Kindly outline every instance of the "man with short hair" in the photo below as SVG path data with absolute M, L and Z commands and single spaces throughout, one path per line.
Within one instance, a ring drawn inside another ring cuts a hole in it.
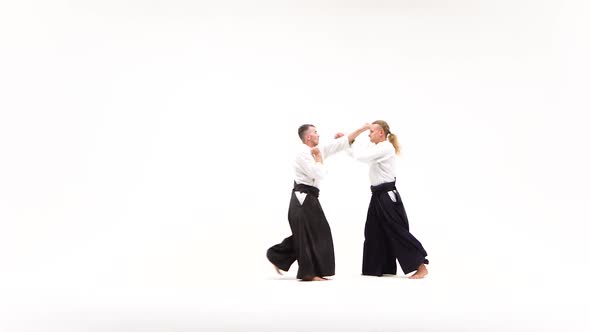
M 282 271 L 288 271 L 291 265 L 297 260 L 299 267 L 296 278 L 306 281 L 322 281 L 335 274 L 335 264 L 333 240 L 330 227 L 318 199 L 320 182 L 326 174 L 324 159 L 338 152 L 345 150 L 358 135 L 364 131 L 364 127 L 357 130 L 347 136 L 341 133 L 335 134 L 335 139 L 324 145 L 319 144 L 319 135 L 314 125 L 304 123 L 297 131 L 302 142 L 296 154 L 294 164 L 295 178 L 288 213 L 288 218 L 292 235 L 286 238 L 279 244 L 273 246 L 267 250 L 267 257 L 280 275 Z

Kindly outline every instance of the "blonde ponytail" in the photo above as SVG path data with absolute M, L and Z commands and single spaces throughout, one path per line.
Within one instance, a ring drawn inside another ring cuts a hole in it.
M 389 126 L 386 121 L 381 120 L 377 120 L 372 123 L 372 124 L 376 124 L 380 126 L 383 130 L 386 135 L 388 140 L 393 146 L 395 150 L 396 155 L 400 154 L 401 147 L 399 143 L 398 139 L 396 135 L 390 132 L 390 130 Z
M 398 139 L 396 135 L 390 132 L 388 135 L 388 139 L 389 141 L 394 147 L 396 155 L 399 155 L 401 147 L 400 147 Z

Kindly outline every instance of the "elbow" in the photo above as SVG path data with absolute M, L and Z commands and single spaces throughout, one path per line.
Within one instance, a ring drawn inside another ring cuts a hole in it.
M 319 180 L 323 180 L 325 178 L 326 174 L 325 170 L 321 169 L 317 169 L 313 174 L 314 179 Z
M 319 172 L 315 174 L 314 179 L 318 180 L 322 180 L 324 179 L 326 175 L 325 172 Z

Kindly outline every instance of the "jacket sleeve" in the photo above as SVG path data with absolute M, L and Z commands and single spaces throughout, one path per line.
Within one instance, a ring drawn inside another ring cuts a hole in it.
M 299 170 L 303 172 L 306 176 L 311 178 L 314 180 L 320 180 L 324 178 L 326 174 L 326 170 L 324 165 L 322 163 L 316 162 L 310 152 L 300 152 L 296 157 L 295 161 L 297 165 Z
M 352 146 L 351 153 L 353 158 L 362 162 L 369 163 L 373 163 L 389 157 L 393 154 L 395 154 L 395 151 L 392 146 L 388 146 L 389 143 L 381 144 L 375 144 L 368 142 L 355 142 Z

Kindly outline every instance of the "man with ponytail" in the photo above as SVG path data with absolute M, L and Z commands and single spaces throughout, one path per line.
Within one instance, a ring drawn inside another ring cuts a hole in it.
M 340 133 L 326 145 L 319 145 L 319 135 L 315 127 L 310 124 L 305 124 L 299 127 L 298 134 L 302 142 L 296 154 L 294 162 L 294 187 L 292 191 L 288 213 L 288 219 L 292 234 L 280 243 L 271 247 L 267 251 L 267 257 L 279 275 L 282 271 L 288 271 L 291 265 L 297 260 L 299 268 L 297 274 L 297 278 L 306 281 L 322 281 L 335 274 L 335 264 L 333 240 L 330 227 L 318 199 L 320 181 L 327 175 L 323 162 L 325 158 L 340 151 L 347 149 L 357 136 L 366 129 L 360 128 L 347 136 Z
M 428 273 L 426 266 L 428 264 L 427 253 L 421 244 L 409 231 L 408 219 L 399 193 L 396 187 L 396 157 L 401 152 L 397 137 L 391 132 L 388 124 L 384 121 L 380 120 L 364 126 L 362 130 L 369 130 L 369 140 L 366 145 L 359 141 L 352 144 L 351 154 L 355 159 L 369 164 L 369 175 L 372 195 L 368 209 L 365 227 L 365 239 L 363 253 L 362 275 L 381 276 L 385 274 L 397 274 L 396 258 L 405 274 L 416 271 L 409 279 L 420 279 L 425 277 Z

